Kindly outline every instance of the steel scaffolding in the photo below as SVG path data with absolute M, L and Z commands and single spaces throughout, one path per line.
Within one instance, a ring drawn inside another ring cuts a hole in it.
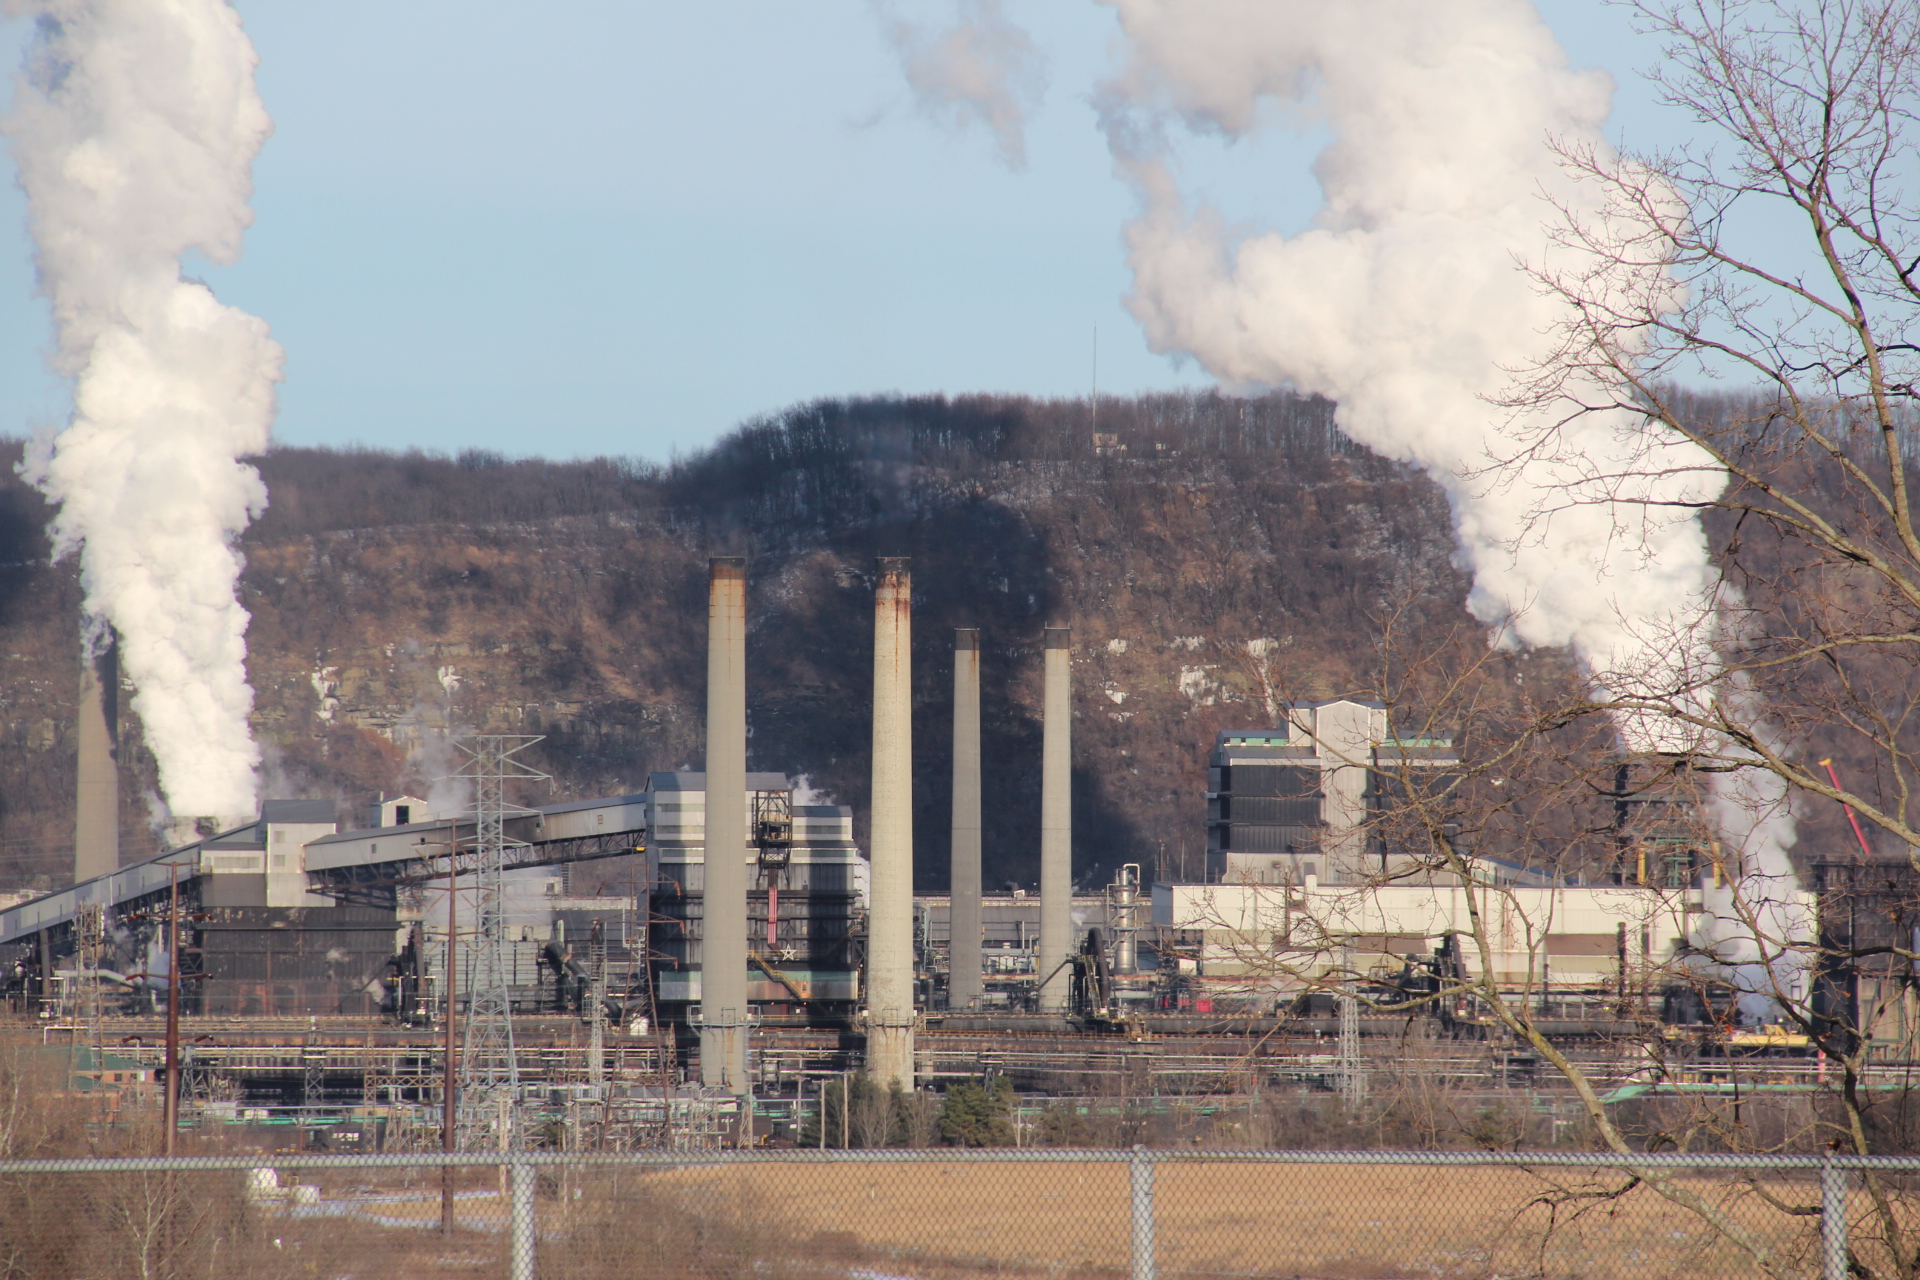
M 455 776 L 470 779 L 473 785 L 476 918 L 467 965 L 469 998 L 460 1059 L 457 1134 L 461 1150 L 518 1150 L 522 1145 L 518 1122 L 520 1083 L 511 1016 L 504 871 L 509 849 L 524 847 L 524 842 L 507 840 L 504 828 L 507 817 L 533 813 L 505 799 L 509 780 L 545 780 L 549 777 L 513 757 L 543 738 L 523 735 L 477 735 L 456 744 L 469 758 Z

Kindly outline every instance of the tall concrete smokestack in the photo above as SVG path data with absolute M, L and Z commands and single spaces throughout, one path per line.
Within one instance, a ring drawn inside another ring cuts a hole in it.
M 879 559 L 876 602 L 870 851 L 872 899 L 869 908 L 868 1022 L 866 1064 L 868 1073 L 883 1089 L 896 1082 L 909 1089 L 914 1085 L 914 982 L 912 880 L 911 577 L 907 558 Z
M 982 961 L 982 867 L 979 675 L 979 630 L 959 627 L 955 634 L 954 724 L 950 904 L 950 948 L 948 1002 L 950 1008 L 965 1009 L 983 994 Z
M 715 557 L 710 560 L 708 695 L 706 734 L 700 1061 L 702 1083 L 745 1095 L 750 1087 L 746 1072 L 747 1018 L 748 889 L 745 773 L 746 733 L 744 656 L 746 563 L 741 557 Z
M 74 877 L 76 883 L 116 871 L 119 863 L 118 826 L 117 700 L 119 683 L 117 643 L 110 635 L 97 654 L 87 651 L 82 654 L 77 733 L 77 778 Z
M 1038 995 L 1041 1012 L 1063 1013 L 1067 1012 L 1072 975 L 1063 967 L 1072 947 L 1071 870 L 1070 628 L 1045 628 L 1044 637 L 1043 748 L 1041 814 L 1041 911 L 1037 968 L 1043 984 Z

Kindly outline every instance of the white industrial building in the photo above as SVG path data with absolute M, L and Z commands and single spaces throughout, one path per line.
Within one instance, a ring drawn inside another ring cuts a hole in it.
M 1769 949 L 1812 943 L 1817 895 L 1800 889 L 1779 890 L 1750 879 L 1743 890 L 1707 879 L 1687 888 L 1624 885 L 1418 884 L 1327 885 L 1310 878 L 1305 884 L 1159 884 L 1153 887 L 1153 921 L 1166 943 L 1162 958 L 1221 995 L 1286 997 L 1352 979 L 1388 982 L 1410 966 L 1437 960 L 1454 980 L 1479 981 L 1489 972 L 1503 993 L 1558 1002 L 1571 1014 L 1630 999 L 1644 1000 L 1702 966 L 1704 948 L 1753 938 L 1755 913 L 1770 934 Z
M 1756 914 L 1772 951 L 1813 942 L 1816 894 L 1756 878 L 1727 884 L 1717 860 L 1700 852 L 1711 839 L 1675 809 L 1680 800 L 1657 787 L 1622 800 L 1616 871 L 1602 884 L 1589 884 L 1490 859 L 1473 858 L 1472 884 L 1433 863 L 1431 847 L 1396 848 L 1383 820 L 1414 788 L 1442 780 L 1460 759 L 1446 737 L 1398 737 L 1378 703 L 1340 700 L 1293 705 L 1279 727 L 1221 732 L 1210 758 L 1208 884 L 1156 884 L 1152 919 L 1166 952 L 1161 960 L 1222 995 L 1287 996 L 1352 980 L 1387 982 L 1416 968 L 1475 983 L 1489 974 L 1502 991 L 1559 1002 L 1569 1011 L 1645 997 L 1704 969 L 1705 950 L 1752 952 Z

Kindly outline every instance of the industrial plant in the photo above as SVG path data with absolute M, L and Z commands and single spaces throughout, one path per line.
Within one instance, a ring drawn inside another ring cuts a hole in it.
M 450 812 L 416 796 L 384 796 L 347 824 L 329 799 L 269 799 L 254 820 L 119 867 L 112 817 L 117 782 L 111 651 L 84 666 L 74 885 L 0 910 L 6 996 L 14 1010 L 168 1096 L 183 1125 L 291 1125 L 312 1140 L 497 1148 L 561 1131 L 574 1143 L 695 1147 L 795 1140 L 851 1074 L 906 1091 L 1005 1076 L 1024 1097 L 1151 1096 L 1171 1107 L 1248 1087 L 1284 1087 L 1349 1103 L 1409 1034 L 1453 1047 L 1454 1069 L 1501 1083 L 1533 1064 L 1487 1001 L 1517 1006 L 1572 1053 L 1627 1080 L 1652 1044 L 1712 1061 L 1757 1045 L 1780 1051 L 1784 1071 L 1809 1069 L 1805 1037 L 1751 1026 L 1735 989 L 1707 967 L 1701 938 L 1739 903 L 1738 880 L 1682 786 L 1685 760 L 1620 765 L 1609 867 L 1567 874 L 1483 852 L 1440 859 L 1386 819 L 1462 767 L 1458 745 L 1444 736 L 1398 737 L 1382 704 L 1341 699 L 1289 703 L 1273 725 L 1219 733 L 1207 761 L 1205 874 L 1189 882 L 1128 862 L 1092 886 L 1072 880 L 1072 632 L 1049 626 L 1039 638 L 1043 712 L 1036 892 L 982 889 L 981 705 L 982 641 L 975 628 L 954 631 L 952 777 L 915 777 L 910 708 L 913 586 L 908 561 L 881 558 L 875 574 L 871 805 L 862 849 L 852 807 L 817 802 L 793 775 L 747 770 L 747 565 L 723 556 L 710 563 L 705 767 L 649 774 L 644 792 L 524 807 L 541 775 L 521 762 L 534 736 L 477 735 L 461 741 L 471 801 Z M 1787 945 L 1897 933 L 1911 914 L 1905 880 L 1867 886 L 1833 868 L 1783 901 Z M 1910 1044 L 1916 1026 L 1904 970 L 1824 963 L 1783 981 L 1859 1034 Z M 912 817 L 916 792 L 933 788 L 951 805 L 953 851 L 949 892 L 914 894 Z

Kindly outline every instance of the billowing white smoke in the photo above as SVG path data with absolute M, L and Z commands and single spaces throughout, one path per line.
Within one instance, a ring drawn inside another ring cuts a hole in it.
M 1808 958 L 1817 934 L 1817 921 L 1797 895 L 1801 886 L 1787 851 L 1795 845 L 1798 832 L 1785 782 L 1773 773 L 1754 769 L 1713 775 L 1707 799 L 1727 856 L 1744 874 L 1708 891 L 1698 929 L 1701 948 L 1732 972 L 1742 1011 L 1751 1022 L 1769 1018 L 1776 1002 L 1799 1003 L 1809 994 Z M 1744 672 L 1735 672 L 1721 679 L 1718 694 L 1742 722 L 1754 726 L 1768 740 L 1778 736 Z M 1720 616 L 1724 625 L 1739 617 L 1730 591 Z
M 6 129 L 29 203 L 41 289 L 51 302 L 58 337 L 53 366 L 74 381 L 74 416 L 59 436 L 38 442 L 23 471 L 60 506 L 54 533 L 59 553 L 80 552 L 86 611 L 117 628 L 122 662 L 173 815 L 236 818 L 254 814 L 259 753 L 247 723 L 253 700 L 244 667 L 247 614 L 235 597 L 242 563 L 233 539 L 266 504 L 258 472 L 237 460 L 266 448 L 283 354 L 263 321 L 217 301 L 206 285 L 181 278 L 181 255 L 195 249 L 217 264 L 236 260 L 249 222 L 250 166 L 272 127 L 254 86 L 255 54 L 235 12 L 221 0 L 9 0 L 9 10 L 38 20 Z
M 1568 403 L 1611 404 L 1614 389 L 1567 384 L 1559 406 L 1514 412 L 1492 403 L 1553 351 L 1565 304 L 1537 288 L 1521 265 L 1582 277 L 1656 306 L 1671 305 L 1673 285 L 1656 265 L 1631 272 L 1582 258 L 1553 238 L 1558 209 L 1631 245 L 1642 230 L 1566 174 L 1552 143 L 1609 153 L 1603 132 L 1612 84 L 1602 72 L 1576 72 L 1527 0 L 1364 0 L 1104 0 L 1118 10 L 1133 56 L 1105 98 L 1110 146 L 1145 206 L 1126 234 L 1136 287 L 1129 302 L 1157 350 L 1187 352 L 1228 384 L 1289 385 L 1334 399 L 1343 430 L 1379 453 L 1421 465 L 1449 494 L 1461 549 L 1475 576 L 1470 607 L 1521 644 L 1574 646 L 1598 682 L 1625 696 L 1700 687 L 1712 675 L 1709 553 L 1702 528 L 1683 505 L 1711 500 L 1726 483 L 1702 450 L 1650 431 L 1639 415 L 1614 412 L 1561 421 Z M 1168 124 L 1239 137 L 1278 112 L 1325 126 L 1331 137 L 1314 166 L 1325 198 L 1313 226 L 1298 235 L 1260 234 L 1232 244 L 1218 215 L 1190 210 L 1178 186 Z M 1726 832 L 1758 875 L 1749 888 L 1769 900 L 1791 885 L 1792 820 L 1779 796 L 1743 782 L 1719 787 L 1715 798 Z M 1635 748 L 1684 749 L 1689 731 L 1626 714 L 1620 726 Z M 1772 904 L 1753 904 L 1776 939 L 1786 926 Z
M 1597 219 L 1594 195 L 1570 184 L 1549 144 L 1553 136 L 1602 148 L 1612 84 L 1602 72 L 1576 72 L 1526 0 L 1387 0 L 1329 5 L 1311 0 L 1112 0 L 1132 44 L 1133 62 L 1110 89 L 1109 131 L 1120 167 L 1137 183 L 1146 209 L 1126 233 L 1136 287 L 1130 303 L 1157 350 L 1187 352 L 1229 384 L 1290 385 L 1335 399 L 1342 429 L 1378 452 L 1423 466 L 1450 494 L 1461 547 L 1474 573 L 1472 608 L 1523 644 L 1573 645 L 1601 672 L 1658 660 L 1645 635 L 1698 612 L 1707 584 L 1707 544 L 1696 520 L 1612 505 L 1594 476 L 1624 476 L 1635 497 L 1706 499 L 1725 483 L 1698 450 L 1649 438 L 1638 421 L 1616 416 L 1583 418 L 1537 454 L 1478 483 L 1469 477 L 1531 445 L 1547 422 L 1518 419 L 1490 405 L 1511 376 L 1550 352 L 1562 305 L 1536 289 L 1516 261 L 1574 267 L 1551 241 L 1545 192 Z M 1220 217 L 1187 210 L 1159 124 L 1170 113 L 1194 128 L 1243 135 L 1279 103 L 1325 125 L 1332 137 L 1314 166 L 1325 197 L 1314 227 L 1293 237 L 1266 233 L 1230 245 Z M 1658 476 L 1640 462 L 1649 446 L 1664 454 Z
M 902 70 L 922 110 L 938 121 L 962 127 L 975 123 L 983 124 L 993 133 L 1002 162 L 1016 170 L 1025 165 L 1025 120 L 1045 89 L 1045 61 L 1027 33 L 1007 19 L 998 0 L 956 0 L 953 24 L 936 31 L 899 17 L 891 8 L 882 6 L 883 27 L 901 62 Z M 916 14 L 925 13 L 924 5 L 915 5 Z

